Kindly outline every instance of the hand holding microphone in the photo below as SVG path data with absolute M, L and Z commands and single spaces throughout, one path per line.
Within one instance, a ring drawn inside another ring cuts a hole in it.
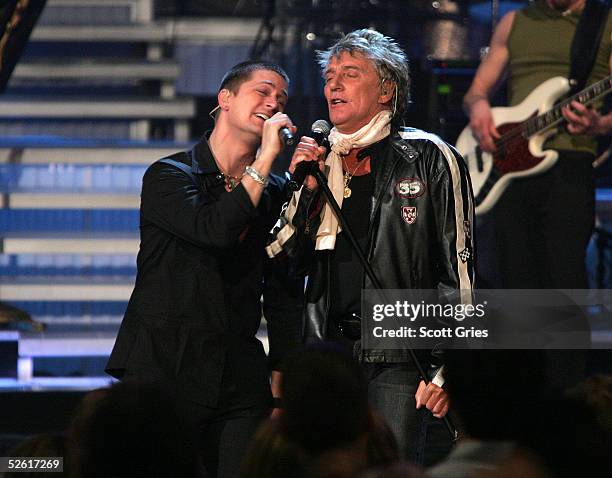
M 302 137 L 294 152 L 290 166 L 289 171 L 292 175 L 292 179 L 287 186 L 293 191 L 298 191 L 303 183 L 310 190 L 316 189 L 317 185 L 316 181 L 310 174 L 313 167 L 319 167 L 324 159 L 324 154 L 328 145 L 327 138 L 331 129 L 329 123 L 324 120 L 317 120 L 312 125 L 310 135 Z
M 259 155 L 270 155 L 275 159 L 285 146 L 294 144 L 295 140 L 293 135 L 297 130 L 288 115 L 282 112 L 278 112 L 265 121 L 262 134 L 260 151 Z

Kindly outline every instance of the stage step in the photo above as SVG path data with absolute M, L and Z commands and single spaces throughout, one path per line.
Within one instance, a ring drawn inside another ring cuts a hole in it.
M 21 301 L 11 301 L 11 305 L 27 312 L 37 320 L 47 324 L 51 324 L 55 326 L 68 326 L 72 329 L 74 325 L 86 327 L 118 324 L 126 309 L 127 305 L 127 300 L 115 301 L 103 301 L 97 302 L 73 300 L 61 301 L 40 301 L 25 300 Z M 24 324 L 19 330 L 29 330 L 28 325 Z
M 138 209 L 140 206 L 140 196 L 135 194 L 90 194 L 76 193 L 72 194 L 68 193 L 49 194 L 23 193 L 12 193 L 3 196 L 0 200 L 0 207 L 9 207 L 14 210 L 19 209 L 103 209 Z
M 134 277 L 128 278 L 121 276 L 112 277 L 98 276 L 66 277 L 50 276 L 35 278 L 36 277 L 15 278 L 0 281 L 0 300 L 9 303 L 21 301 L 128 301 L 134 286 Z
M 252 42 L 256 36 L 262 20 L 255 18 L 242 18 L 220 17 L 215 18 L 181 19 L 174 21 L 155 21 L 147 24 L 127 25 L 94 25 L 90 26 L 70 25 L 40 25 L 34 28 L 30 40 L 34 42 L 113 42 L 122 43 L 127 42 L 160 43 L 174 40 L 204 42 L 226 42 L 230 44 Z
M 70 333 L 66 332 L 58 333 L 49 332 L 21 334 L 18 347 L 20 359 L 42 357 L 77 357 L 100 356 L 109 356 L 115 341 L 116 334 L 116 330 L 105 332 L 81 332 L 77 331 Z
M 128 254 L 137 254 L 140 240 L 137 233 L 129 234 L 96 234 L 86 233 L 69 235 L 57 233 L 50 233 L 43 236 L 36 234 L 8 234 L 0 239 L 0 250 L 5 254 Z
M 171 24 L 166 22 L 151 22 L 152 23 L 130 25 L 40 25 L 35 27 L 31 36 L 30 41 L 39 42 L 43 41 L 48 42 L 126 42 L 161 43 L 171 39 Z
M 139 209 L 86 209 L 82 210 L 76 209 L 14 209 L 0 208 L 0 234 L 30 232 L 35 232 L 44 235 L 51 232 L 112 232 L 131 233 L 138 232 L 139 222 Z
M 117 164 L 55 164 L 0 164 L 0 190 L 4 193 L 85 193 L 124 194 L 139 194 L 143 178 L 147 165 Z
M 91 60 L 69 59 L 46 59 L 42 61 L 31 61 L 18 64 L 12 77 L 9 93 L 17 93 L 21 91 L 26 91 L 30 94 L 43 93 L 51 88 L 68 90 L 74 93 L 80 89 L 87 94 L 95 92 L 100 95 L 107 94 L 110 88 L 127 90 L 136 93 L 145 88 L 149 91 L 153 91 L 150 85 L 156 85 L 155 89 L 163 99 L 170 99 L 175 98 L 176 94 L 175 82 L 180 74 L 180 67 L 177 63 L 169 61 L 157 62 L 144 62 L 138 59 L 107 59 Z
M 54 97 L 36 97 L 30 96 L 26 98 L 0 98 L 0 118 L 52 118 L 59 119 L 66 118 L 101 119 L 105 118 L 112 119 L 128 118 L 133 119 L 179 119 L 186 120 L 192 118 L 195 113 L 195 101 L 191 98 L 164 99 L 150 98 L 111 98 L 102 100 L 90 98 Z
M 89 60 L 56 58 L 51 60 L 22 62 L 17 65 L 12 76 L 12 80 L 63 80 L 67 79 L 88 80 L 94 79 L 127 80 L 147 80 L 174 81 L 180 74 L 180 68 L 178 64 L 172 61 L 146 62 L 134 60 L 109 59 Z
M 48 0 L 38 24 L 116 24 L 145 23 L 153 20 L 153 0 Z
M 133 244 L 122 244 L 119 239 L 117 246 L 120 252 L 122 245 L 133 250 L 128 253 L 121 252 L 113 253 L 109 251 L 113 244 L 110 240 L 107 244 L 75 244 L 75 249 L 81 249 L 96 250 L 92 253 L 63 253 L 55 251 L 51 253 L 41 251 L 13 254 L 0 254 L 0 277 L 7 281 L 13 278 L 34 277 L 46 277 L 51 282 L 55 276 L 77 278 L 92 275 L 104 275 L 108 276 L 132 278 L 136 275 L 136 254 L 139 246 L 135 240 Z M 58 246 L 65 245 L 65 242 L 52 241 L 52 246 Z M 21 244 L 17 244 L 18 248 L 22 248 Z M 43 244 L 43 249 L 49 248 Z
M 151 120 L 109 119 L 25 119 L 0 119 L 0 137 L 5 144 L 13 144 L 16 138 L 40 142 L 45 141 L 50 145 L 71 141 L 84 143 L 93 141 L 113 143 L 120 141 L 135 141 L 146 142 L 154 135 L 157 139 L 189 140 L 188 135 L 178 136 L 175 126 L 171 120 L 156 120 L 153 126 Z M 187 121 L 179 120 L 181 127 Z
M 14 128 L 20 119 L 37 120 L 61 120 L 74 119 L 95 121 L 91 126 L 95 126 L 95 122 L 107 120 L 128 121 L 129 129 L 127 135 L 129 139 L 147 141 L 151 136 L 151 120 L 172 120 L 173 139 L 180 142 L 188 141 L 190 136 L 189 121 L 195 114 L 195 102 L 193 98 L 164 99 L 160 98 L 111 98 L 103 99 L 48 96 L 39 97 L 29 96 L 24 98 L 14 97 L 0 99 L 0 121 L 8 124 L 0 125 L 4 129 Z M 21 128 L 26 132 L 29 124 L 25 123 Z M 43 123 L 42 130 L 53 127 Z M 57 132 L 61 134 L 61 124 L 57 125 Z M 71 129 L 78 128 L 78 123 L 68 127 Z M 84 137 L 77 130 L 75 136 Z
M 91 146 L 85 147 L 72 146 L 68 147 L 31 147 L 27 144 L 21 144 L 10 147 L 0 147 L 0 164 L 9 162 L 17 164 L 42 164 L 47 165 L 55 163 L 65 163 L 70 164 L 77 163 L 88 163 L 112 165 L 119 164 L 150 164 L 159 159 L 170 155 L 182 150 L 189 149 L 192 144 L 184 143 L 177 143 L 166 146 L 156 146 L 154 142 L 149 146 L 145 147 L 138 145 L 115 146 L 93 141 Z

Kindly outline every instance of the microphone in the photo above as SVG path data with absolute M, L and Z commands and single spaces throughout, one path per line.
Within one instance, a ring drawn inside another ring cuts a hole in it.
M 313 167 L 318 167 L 318 164 L 314 161 L 302 161 L 297 165 L 294 173 L 291 179 L 288 183 L 288 186 L 291 191 L 296 191 L 300 189 L 307 175 L 309 175 Z M 308 135 L 313 138 L 319 146 L 329 147 L 328 138 L 331 128 L 330 124 L 326 121 L 321 119 L 314 122 L 311 127 L 311 133 Z
M 284 146 L 293 146 L 295 143 L 295 139 L 289 128 L 286 127 L 282 127 L 279 131 L 279 137 L 281 141 Z

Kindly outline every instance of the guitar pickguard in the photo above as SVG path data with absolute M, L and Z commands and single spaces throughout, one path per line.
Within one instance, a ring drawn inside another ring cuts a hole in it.
M 535 167 L 542 161 L 543 157 L 537 157 L 531 154 L 528 140 L 519 134 L 511 140 L 501 145 L 493 156 L 494 167 L 503 174 L 528 170 Z M 498 126 L 498 130 L 502 135 L 514 129 L 520 127 L 520 123 L 509 123 Z

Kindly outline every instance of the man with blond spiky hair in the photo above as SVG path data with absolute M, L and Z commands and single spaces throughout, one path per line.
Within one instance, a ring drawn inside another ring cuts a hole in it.
M 472 232 L 473 216 L 472 193 L 464 162 L 455 150 L 436 136 L 417 129 L 402 127 L 402 117 L 409 99 L 410 81 L 407 56 L 394 40 L 374 30 L 363 29 L 349 33 L 325 51 L 319 52 L 319 61 L 325 80 L 324 92 L 333 128 L 329 136 L 331 150 L 327 156 L 311 137 L 302 137 L 293 156 L 290 171 L 303 161 L 318 161 L 322 169 L 324 162 L 329 185 L 360 245 L 383 287 L 389 289 L 436 289 L 442 294 L 460 289 L 470 291 L 474 274 Z M 369 399 L 391 426 L 407 459 L 418 462 L 432 461 L 434 456 L 422 457 L 429 422 L 440 422 L 448 411 L 449 403 L 443 387 L 443 371 L 432 353 L 419 354 L 424 364 L 431 367 L 431 381 L 426 385 L 406 350 L 361 350 L 360 343 L 362 327 L 361 290 L 374 288 L 329 205 L 323 204 L 320 214 L 287 224 L 305 224 L 303 228 L 295 227 L 296 243 L 315 248 L 315 260 L 309 276 L 305 314 L 306 341 L 332 340 L 353 349 L 367 377 Z M 307 177 L 300 194 L 312 196 L 317 186 L 313 177 Z M 450 446 L 450 438 L 439 424 L 442 440 Z M 295 197 L 293 203 L 304 203 Z M 297 206 L 295 214 L 302 214 Z

